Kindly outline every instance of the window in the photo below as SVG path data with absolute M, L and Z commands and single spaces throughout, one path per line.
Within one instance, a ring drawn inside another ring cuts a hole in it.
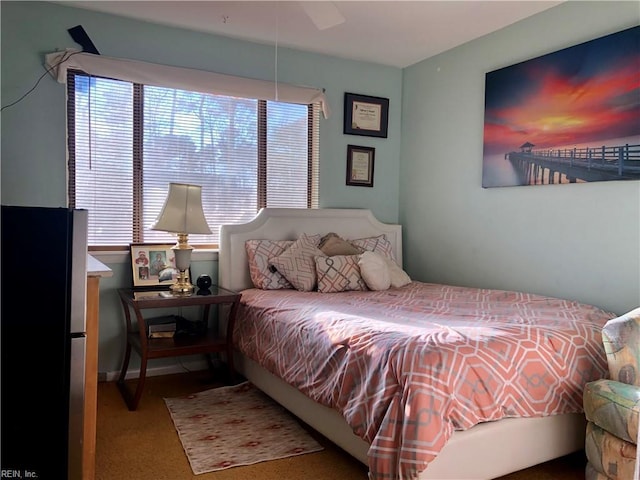
M 69 194 L 70 207 L 89 209 L 89 247 L 113 248 L 139 242 L 156 243 L 172 243 L 176 238 L 165 232 L 150 230 L 165 200 L 169 181 L 202 185 L 203 208 L 213 235 L 189 235 L 190 245 L 218 245 L 218 225 L 225 223 L 241 223 L 249 221 L 261 207 L 318 208 L 318 162 L 319 104 L 305 105 L 210 94 L 152 86 L 88 75 L 76 70 L 67 73 L 68 99 Z

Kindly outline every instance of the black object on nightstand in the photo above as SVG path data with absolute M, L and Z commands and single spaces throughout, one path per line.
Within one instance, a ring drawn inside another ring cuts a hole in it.
M 212 280 L 210 276 L 206 274 L 201 274 L 197 279 L 196 283 L 199 289 L 197 292 L 198 295 L 210 295 L 211 293 L 210 288 L 212 284 Z

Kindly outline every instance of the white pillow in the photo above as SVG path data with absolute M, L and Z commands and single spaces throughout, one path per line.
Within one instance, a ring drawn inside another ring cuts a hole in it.
M 387 257 L 383 257 L 388 266 L 390 275 L 391 283 L 391 287 L 398 288 L 406 285 L 411 283 L 411 279 L 407 273 L 399 266 L 397 265 L 395 261 L 390 259 Z
M 369 251 L 365 251 L 360 256 L 358 263 L 361 275 L 369 289 L 376 291 L 385 290 L 389 288 L 391 284 L 391 279 L 390 270 L 384 257 L 373 252 Z
M 382 254 L 367 251 L 361 254 L 359 264 L 362 276 L 370 290 L 385 290 L 391 287 L 398 288 L 411 283 L 411 279 L 408 274 L 391 259 Z

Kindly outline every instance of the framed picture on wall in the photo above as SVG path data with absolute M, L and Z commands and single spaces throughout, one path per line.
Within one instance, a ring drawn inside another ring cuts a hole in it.
M 389 99 L 380 97 L 368 96 L 351 93 L 345 93 L 344 106 L 344 126 L 343 133 L 348 134 L 387 138 Z
M 371 147 L 348 145 L 347 154 L 346 183 L 348 185 L 356 186 L 373 187 L 374 164 L 375 156 L 375 149 Z

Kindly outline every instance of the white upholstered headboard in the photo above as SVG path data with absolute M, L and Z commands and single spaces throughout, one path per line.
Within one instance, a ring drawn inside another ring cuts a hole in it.
M 244 241 L 252 239 L 295 240 L 303 233 L 312 234 L 324 234 L 334 232 L 346 239 L 355 239 L 385 234 L 392 245 L 397 262 L 402 266 L 402 236 L 401 225 L 383 223 L 377 220 L 369 209 L 308 209 L 286 208 L 263 208 L 249 223 L 241 224 L 220 225 L 220 243 L 218 273 L 218 284 L 224 288 L 237 291 L 252 287 Z

